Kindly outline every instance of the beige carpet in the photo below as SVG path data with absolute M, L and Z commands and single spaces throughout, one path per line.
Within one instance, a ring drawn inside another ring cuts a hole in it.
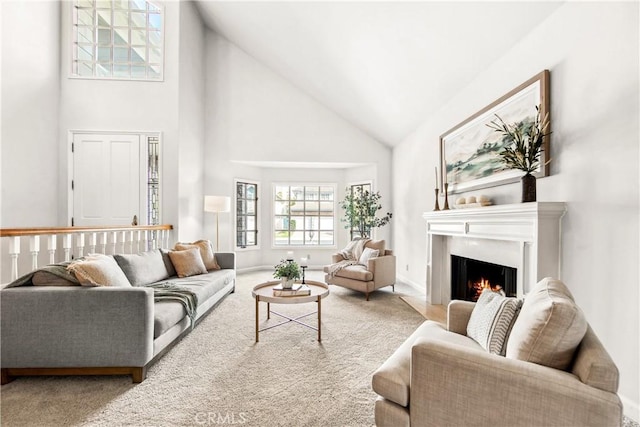
M 123 425 L 144 426 L 204 425 L 282 426 L 369 426 L 374 424 L 373 407 L 376 396 L 370 386 L 372 373 L 424 319 L 398 297 L 413 293 L 408 286 L 398 285 L 394 294 L 390 288 L 372 294 L 368 303 L 362 294 L 332 286 L 331 293 L 323 302 L 323 343 L 316 342 L 316 332 L 293 323 L 261 333 L 259 344 L 254 342 L 254 301 L 250 293 L 254 284 L 270 279 L 270 271 L 240 275 L 235 293 L 230 295 L 192 332 L 150 369 L 146 381 L 134 386 L 129 377 L 42 377 L 20 378 L 1 388 L 1 426 L 73 426 L 80 425 L 103 426 Z M 314 308 L 314 304 L 273 306 L 287 313 L 302 313 Z M 311 277 L 321 281 L 321 272 L 310 272 Z

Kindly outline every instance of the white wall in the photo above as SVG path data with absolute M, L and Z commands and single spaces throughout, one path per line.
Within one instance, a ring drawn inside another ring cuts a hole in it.
M 2 208 L 0 220 L 1 227 L 57 226 L 58 196 L 58 165 L 56 161 L 58 150 L 58 117 L 60 93 L 59 87 L 60 39 L 59 4 L 45 1 L 40 2 L 2 1 L 2 79 L 1 88 L 2 118 L 1 148 L 2 154 L 1 190 Z
M 178 189 L 179 195 L 177 203 L 178 209 L 179 232 L 176 238 L 181 241 L 193 241 L 202 238 L 203 213 L 204 133 L 204 55 L 205 29 L 195 4 L 191 1 L 182 1 L 178 4 L 180 8 L 179 73 L 179 113 L 178 160 L 179 178 Z
M 270 205 L 266 205 L 273 180 L 338 182 L 340 192 L 344 186 L 344 173 L 333 169 L 282 169 L 277 171 L 244 164 L 238 162 L 337 162 L 376 164 L 375 175 L 370 177 L 390 204 L 390 149 L 368 136 L 218 35 L 209 30 L 206 45 L 206 101 L 205 194 L 232 195 L 234 178 L 261 180 L 262 219 L 268 219 Z M 259 230 L 261 253 L 245 251 L 238 254 L 238 266 L 242 268 L 271 263 L 274 258 L 271 248 L 270 232 L 271 224 L 268 229 Z M 220 215 L 221 248 L 232 248 L 231 226 L 232 213 Z M 208 221 L 205 215 L 205 235 L 215 236 L 214 216 Z M 321 255 L 328 261 L 331 250 L 312 258 L 316 262 Z M 378 237 L 389 238 L 388 230 L 382 230 Z M 347 240 L 341 236 L 338 244 L 343 246 Z
M 58 144 L 58 122 L 60 91 L 59 87 L 60 39 L 59 5 L 54 2 L 32 2 L 4 1 L 0 3 L 1 17 L 1 78 L 0 187 L 0 228 L 16 227 L 57 226 L 58 194 L 58 166 L 57 162 Z M 7 283 L 10 279 L 9 257 L 2 256 L 0 283 Z M 19 271 L 27 271 L 31 264 L 31 257 L 24 256 L 19 259 Z M 8 239 L 2 239 L 1 254 L 8 253 Z M 22 239 L 23 251 L 28 250 L 28 239 Z M 42 253 L 40 259 L 46 259 L 46 253 Z
M 591 325 L 619 367 L 621 376 L 620 390 L 626 413 L 638 421 L 640 396 L 638 290 L 639 229 L 638 225 L 639 171 L 639 40 L 638 3 L 570 2 L 560 8 L 528 36 L 465 88 L 436 114 L 429 118 L 394 150 L 394 206 L 403 206 L 394 217 L 394 232 L 399 271 L 409 264 L 409 271 L 401 273 L 408 280 L 425 287 L 426 255 L 425 226 L 420 213 L 433 209 L 434 167 L 439 161 L 438 142 L 441 134 L 543 69 L 551 71 L 552 148 L 551 176 L 538 180 L 538 201 L 567 201 L 568 212 L 563 221 L 562 279 L 568 285 Z M 519 202 L 520 190 L 518 183 L 474 192 L 488 194 L 499 204 Z M 406 170 L 412 171 L 412 181 L 402 181 Z
M 164 81 L 127 81 L 69 78 L 71 67 L 71 39 L 72 35 L 71 12 L 72 2 L 65 1 L 61 3 L 61 64 L 60 73 L 61 99 L 59 129 L 59 160 L 60 164 L 58 225 L 67 225 L 70 217 L 67 206 L 69 184 L 67 174 L 69 157 L 68 134 L 69 130 L 104 131 L 153 131 L 162 133 L 161 149 L 162 177 L 161 187 L 162 207 L 162 222 L 172 224 L 178 228 L 173 238 L 178 238 L 180 233 L 179 196 L 179 159 L 181 154 L 179 120 L 179 78 L 180 2 L 164 1 L 165 46 L 164 69 Z M 184 206 L 189 205 L 188 199 Z

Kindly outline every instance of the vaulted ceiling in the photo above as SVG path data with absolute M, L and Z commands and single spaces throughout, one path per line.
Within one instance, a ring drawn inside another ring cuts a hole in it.
M 558 8 L 563 2 L 530 1 L 492 2 L 477 1 L 371 2 L 233 2 L 200 0 L 198 5 L 207 26 L 360 129 L 384 144 L 395 146 L 485 69 Z M 523 62 L 532 53 L 523 52 Z

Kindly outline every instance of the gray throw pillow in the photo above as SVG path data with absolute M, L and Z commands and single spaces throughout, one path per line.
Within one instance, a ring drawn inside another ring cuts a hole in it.
M 168 278 L 170 276 L 162 256 L 160 250 L 154 250 L 136 254 L 115 254 L 114 258 L 128 279 L 132 286 L 141 286 Z
M 168 249 L 161 248 L 160 251 L 162 255 L 164 263 L 168 273 L 169 277 L 177 276 L 177 273 L 169 255 L 169 253 L 172 251 Z
M 487 288 L 481 294 L 473 310 L 467 326 L 467 336 L 473 339 L 477 342 L 487 351 L 492 354 L 505 355 L 506 349 L 506 344 L 508 337 L 523 302 L 515 298 L 508 298 Z

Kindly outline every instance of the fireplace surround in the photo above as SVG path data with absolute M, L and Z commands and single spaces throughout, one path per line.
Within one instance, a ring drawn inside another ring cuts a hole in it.
M 542 278 L 549 276 L 561 279 L 561 221 L 567 209 L 564 202 L 533 202 L 525 203 L 429 212 L 422 213 L 427 227 L 427 250 L 426 293 L 427 303 L 447 305 L 451 299 L 451 284 L 452 268 L 451 255 L 461 256 L 489 263 L 498 264 L 516 269 L 516 297 L 522 297 Z

